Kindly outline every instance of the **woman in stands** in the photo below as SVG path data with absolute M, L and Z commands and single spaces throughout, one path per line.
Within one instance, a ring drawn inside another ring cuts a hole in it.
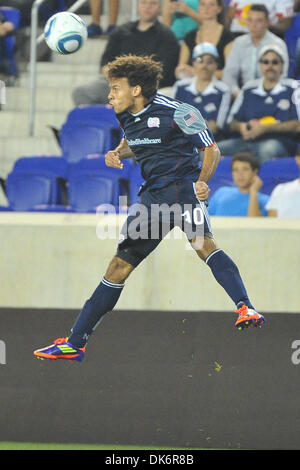
M 207 42 L 211 43 L 216 46 L 219 54 L 219 60 L 218 69 L 215 76 L 221 80 L 226 58 L 229 54 L 234 36 L 224 25 L 225 19 L 225 8 L 223 0 L 201 0 L 199 7 L 199 11 L 201 19 L 201 24 L 198 29 L 195 29 L 187 34 L 184 38 L 181 47 L 179 61 L 175 72 L 177 80 L 178 79 L 189 77 L 194 75 L 194 70 L 192 66 L 192 52 L 195 46 L 200 43 Z

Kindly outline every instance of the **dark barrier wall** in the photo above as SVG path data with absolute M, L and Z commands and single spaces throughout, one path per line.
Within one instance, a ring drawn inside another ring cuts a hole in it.
M 267 314 L 268 323 L 260 330 L 255 329 L 239 332 L 232 327 L 236 316 L 227 313 L 141 312 L 115 312 L 108 315 L 91 338 L 85 360 L 81 363 L 39 361 L 33 357 L 32 350 L 50 344 L 55 337 L 67 335 L 78 312 L 70 311 L 0 309 L 0 339 L 6 350 L 5 364 L 0 364 L 0 441 L 61 442 L 164 446 L 191 446 L 207 448 L 300 449 L 300 363 L 300 354 L 291 346 L 300 346 L 299 314 Z

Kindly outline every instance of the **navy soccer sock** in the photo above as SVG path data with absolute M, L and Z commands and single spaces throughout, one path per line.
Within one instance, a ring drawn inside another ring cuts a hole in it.
M 90 335 L 95 329 L 104 315 L 113 309 L 117 302 L 121 294 L 124 284 L 118 284 L 112 283 L 103 278 L 101 282 L 92 295 L 90 299 L 86 301 L 71 331 L 71 334 L 68 340 L 74 347 L 80 348 L 84 347 L 87 342 Z
M 251 303 L 249 299 L 244 285 L 238 269 L 236 265 L 229 256 L 225 254 L 223 250 L 220 249 L 215 251 L 208 256 L 205 261 L 210 268 L 214 276 L 218 283 L 222 286 L 233 301 L 237 306 L 241 302 L 246 305 L 250 308 L 254 308 Z

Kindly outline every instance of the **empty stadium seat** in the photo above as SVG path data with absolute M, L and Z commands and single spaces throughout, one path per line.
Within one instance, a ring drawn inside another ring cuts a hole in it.
M 80 106 L 76 108 L 69 113 L 66 121 L 62 127 L 60 133 L 60 143 L 62 150 L 63 156 L 68 162 L 72 163 L 77 162 L 89 155 L 104 154 L 118 145 L 121 138 L 121 131 L 113 110 L 105 105 L 91 105 L 87 106 Z
M 119 170 L 112 168 L 106 166 L 104 157 L 103 155 L 98 158 L 88 159 L 83 159 L 77 163 L 71 164 L 68 179 L 68 187 L 69 203 L 73 211 L 78 212 L 96 212 L 99 205 L 110 204 L 114 206 L 117 213 L 119 206 L 119 196 L 127 196 L 126 181 L 128 177 L 128 170 L 130 163 L 124 161 L 124 170 Z
M 66 161 L 60 157 L 50 157 L 36 156 L 34 157 L 23 157 L 17 160 L 11 172 L 7 177 L 5 184 L 5 190 L 9 205 L 12 210 L 21 211 L 26 211 L 35 210 L 36 206 L 40 206 L 40 210 L 50 210 L 57 206 L 57 210 L 63 210 L 64 203 L 66 203 L 65 197 L 66 193 L 65 182 L 68 172 L 68 166 Z
M 294 157 L 285 157 L 281 158 L 264 162 L 261 167 L 259 173 L 260 178 L 263 180 L 263 186 L 260 191 L 269 195 L 277 184 L 283 183 L 294 180 L 299 176 L 299 168 L 296 162 Z

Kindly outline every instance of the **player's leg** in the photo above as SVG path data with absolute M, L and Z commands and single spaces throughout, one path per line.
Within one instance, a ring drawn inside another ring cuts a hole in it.
M 129 239 L 119 244 L 116 256 L 111 261 L 102 280 L 89 299 L 85 303 L 80 313 L 71 330 L 71 334 L 67 341 L 74 347 L 79 348 L 85 348 L 90 336 L 95 330 L 106 313 L 112 311 L 117 303 L 124 287 L 126 280 L 130 274 L 157 246 L 160 240 L 133 240 Z
M 195 187 L 191 190 L 191 185 L 186 185 L 181 192 L 181 199 L 189 203 L 184 206 L 184 214 L 188 213 L 185 219 L 184 231 L 197 254 L 210 268 L 216 280 L 224 289 L 233 301 L 237 308 L 236 312 L 240 314 L 236 324 L 237 327 L 242 329 L 253 324 L 258 327 L 264 320 L 263 316 L 256 312 L 249 298 L 238 268 L 234 262 L 223 250 L 218 248 L 214 239 L 210 222 L 210 217 L 207 208 L 206 203 L 198 200 L 196 196 Z
M 34 355 L 41 359 L 48 359 L 52 360 L 61 359 L 66 359 L 80 361 L 84 358 L 86 344 L 90 336 L 106 313 L 113 310 L 120 296 L 124 286 L 125 281 L 135 268 L 127 262 L 115 256 L 110 263 L 102 280 L 91 296 L 85 303 L 80 313 L 71 330 L 71 334 L 69 338 L 59 338 L 51 345 L 41 349 L 34 351 Z
M 210 268 L 216 280 L 224 289 L 233 301 L 237 307 L 236 311 L 239 315 L 235 325 L 239 330 L 249 326 L 261 326 L 264 321 L 264 317 L 255 310 L 249 298 L 238 268 L 232 259 L 221 249 L 217 247 L 215 240 L 211 237 L 206 236 L 205 235 L 202 248 L 195 250 L 197 254 Z
M 104 276 L 100 283 L 95 290 L 92 295 L 85 303 L 78 317 L 71 330 L 71 334 L 67 341 L 77 348 L 84 348 L 90 336 L 97 326 L 105 314 L 113 310 L 120 297 L 120 296 L 125 285 L 125 281 L 134 269 L 134 266 L 116 256 L 115 255 L 108 267 Z
M 54 342 L 54 344 L 42 349 L 37 350 L 33 353 L 37 358 L 54 360 L 59 359 L 67 359 L 81 361 L 85 353 L 85 346 L 89 338 L 105 314 L 112 310 L 115 306 L 125 285 L 125 281 L 133 270 L 157 247 L 161 240 L 161 237 L 156 239 L 146 238 L 140 238 L 134 239 L 128 236 L 131 232 L 131 223 L 135 221 L 136 216 L 129 216 L 121 232 L 123 236 L 118 246 L 118 251 L 110 263 L 102 280 L 91 296 L 85 303 L 80 313 L 71 330 L 71 334 L 69 338 L 60 338 Z

